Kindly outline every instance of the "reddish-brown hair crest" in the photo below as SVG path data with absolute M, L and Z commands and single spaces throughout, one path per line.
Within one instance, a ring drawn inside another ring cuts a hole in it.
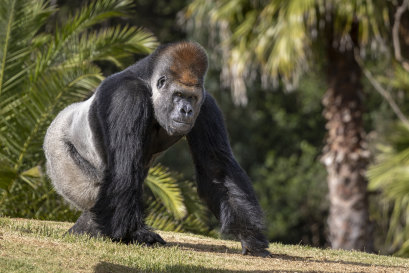
M 175 79 L 181 83 L 187 85 L 199 85 L 203 83 L 203 79 L 207 70 L 208 64 L 207 55 L 204 49 L 198 43 L 192 42 L 179 42 L 171 45 L 165 50 L 164 54 L 168 57 L 170 57 L 170 72 Z

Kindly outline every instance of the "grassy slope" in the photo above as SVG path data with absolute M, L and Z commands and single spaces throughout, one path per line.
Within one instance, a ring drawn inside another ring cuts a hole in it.
M 188 234 L 165 232 L 159 232 L 169 244 L 162 247 L 149 247 L 117 244 L 104 239 L 90 239 L 83 237 L 63 236 L 64 232 L 73 224 L 69 223 L 50 222 L 20 219 L 0 218 L 0 272 L 116 272 L 236 272 L 409 272 L 409 259 L 346 251 L 324 250 L 314 248 L 276 244 L 270 244 L 270 250 L 275 257 L 266 259 L 240 255 L 239 243 L 233 241 L 217 240 L 210 238 Z

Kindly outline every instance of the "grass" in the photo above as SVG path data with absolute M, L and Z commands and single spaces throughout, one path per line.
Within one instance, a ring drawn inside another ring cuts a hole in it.
M 0 272 L 94 272 L 98 273 L 119 272 L 221 272 L 225 273 L 242 272 L 409 272 L 409 260 L 402 258 L 370 254 L 352 251 L 326 250 L 302 246 L 285 245 L 274 243 L 270 245 L 270 250 L 273 254 L 273 258 L 261 258 L 241 255 L 239 242 L 222 240 L 189 234 L 166 232 L 158 232 L 168 242 L 166 246 L 150 247 L 118 244 L 102 238 L 95 239 L 84 236 L 78 236 L 63 235 L 72 223 L 51 222 L 21 219 L 0 218 Z

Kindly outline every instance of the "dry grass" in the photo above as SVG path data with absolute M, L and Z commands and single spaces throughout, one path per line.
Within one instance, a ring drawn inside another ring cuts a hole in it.
M 159 232 L 168 243 L 166 246 L 156 247 L 117 244 L 103 239 L 91 239 L 84 237 L 64 236 L 65 231 L 73 224 L 19 219 L 0 218 L 0 272 L 96 272 L 100 273 L 115 272 L 243 272 L 409 272 L 409 260 L 401 258 L 369 254 L 351 251 L 343 251 L 327 250 L 298 246 L 292 246 L 277 244 L 270 244 L 270 250 L 274 256 L 266 259 L 241 255 L 239 243 L 232 241 L 220 240 L 188 234 L 165 232 Z

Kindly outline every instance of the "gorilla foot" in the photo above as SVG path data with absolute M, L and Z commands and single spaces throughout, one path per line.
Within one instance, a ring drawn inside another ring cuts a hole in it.
M 92 213 L 88 211 L 84 211 L 77 220 L 75 224 L 67 231 L 67 234 L 74 234 L 81 235 L 86 234 L 92 237 L 97 237 L 101 236 L 101 233 L 97 225 L 93 219 L 92 214 Z
M 166 243 L 160 235 L 146 228 L 142 228 L 134 232 L 133 233 L 130 240 L 127 242 L 132 243 L 143 244 L 149 246 L 151 246 L 158 243 L 162 245 L 166 244 Z M 127 240 L 123 241 L 126 242 L 126 241 Z

